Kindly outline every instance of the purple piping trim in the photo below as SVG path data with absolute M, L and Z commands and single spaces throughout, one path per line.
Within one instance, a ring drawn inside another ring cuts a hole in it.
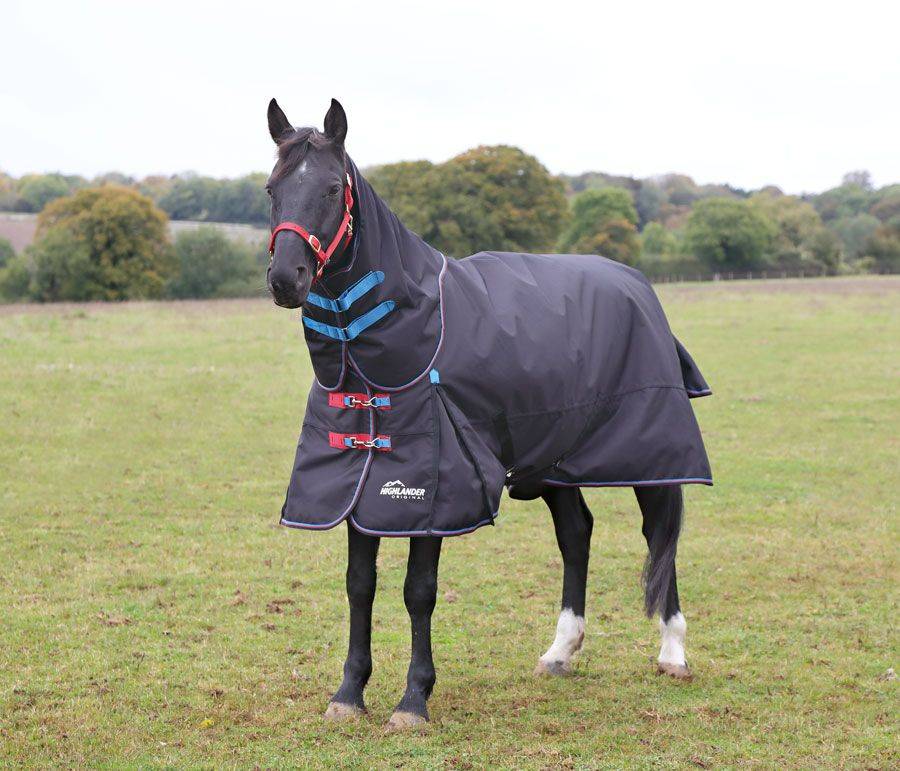
M 349 520 L 351 525 L 361 533 L 368 535 L 383 537 L 404 537 L 427 536 L 450 537 L 469 533 L 485 525 L 491 524 L 496 518 L 499 512 L 495 512 L 490 518 L 481 521 L 470 527 L 457 530 L 449 530 L 445 531 L 441 530 L 397 531 L 380 531 L 372 530 L 363 527 L 356 522 L 352 515 Z
M 382 391 L 397 392 L 412 387 L 429 373 L 436 361 L 441 350 L 444 338 L 445 324 L 443 294 L 443 283 L 448 265 L 448 261 L 445 255 L 441 254 L 443 261 L 442 268 L 438 278 L 439 292 L 439 303 L 441 326 L 441 334 L 432 359 L 422 372 L 411 381 L 401 386 L 391 387 L 378 384 L 366 377 L 348 349 L 347 355 L 354 369 L 363 381 L 372 387 Z
M 645 480 L 607 482 L 593 482 L 587 481 L 567 482 L 549 479 L 543 479 L 542 483 L 555 487 L 629 487 L 652 486 L 663 486 L 681 484 L 703 484 L 713 486 L 713 481 L 709 478 L 675 478 L 671 479 Z
M 686 389 L 685 390 L 689 398 L 695 398 L 708 396 L 713 394 L 712 389 L 708 389 L 697 391 Z
M 330 523 L 324 524 L 308 524 L 286 521 L 283 515 L 280 519 L 280 524 L 289 527 L 306 529 L 325 530 L 330 529 L 336 526 L 346 519 L 357 503 L 360 496 L 372 462 L 374 457 L 374 450 L 369 448 L 367 457 L 351 502 L 345 510 L 337 519 Z M 371 410 L 369 417 L 370 428 L 368 433 L 375 434 L 374 414 L 374 410 Z M 371 396 L 372 392 L 366 387 L 367 395 Z

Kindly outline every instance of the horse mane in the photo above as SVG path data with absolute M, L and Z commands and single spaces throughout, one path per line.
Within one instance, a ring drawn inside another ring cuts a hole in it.
M 300 165 L 307 153 L 310 146 L 317 148 L 325 147 L 329 142 L 328 138 L 321 132 L 314 128 L 308 127 L 301 127 L 294 130 L 290 136 L 279 144 L 277 150 L 278 162 L 271 178 L 272 183 L 289 174 Z

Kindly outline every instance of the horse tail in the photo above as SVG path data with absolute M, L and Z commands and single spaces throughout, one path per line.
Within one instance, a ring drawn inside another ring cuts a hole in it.
M 663 612 L 668 605 L 667 598 L 670 591 L 674 591 L 675 562 L 678 542 L 683 519 L 683 499 L 681 485 L 635 488 L 644 518 L 643 530 L 648 546 L 648 553 L 643 571 L 642 580 L 645 594 L 644 599 L 645 611 L 648 617 Z

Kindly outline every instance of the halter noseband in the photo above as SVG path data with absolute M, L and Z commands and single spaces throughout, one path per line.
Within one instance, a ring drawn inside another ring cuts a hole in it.
M 302 237 L 308 244 L 313 251 L 318 262 L 318 268 L 314 280 L 320 279 L 326 266 L 340 243 L 344 249 L 351 239 L 353 232 L 353 220 L 351 212 L 354 201 L 352 194 L 352 180 L 350 174 L 346 172 L 346 185 L 344 189 L 344 214 L 340 225 L 333 239 L 328 248 L 323 250 L 321 242 L 317 237 L 301 226 L 292 222 L 283 222 L 276 226 L 272 232 L 269 244 L 269 252 L 270 256 L 274 255 L 275 239 L 279 232 L 291 231 Z

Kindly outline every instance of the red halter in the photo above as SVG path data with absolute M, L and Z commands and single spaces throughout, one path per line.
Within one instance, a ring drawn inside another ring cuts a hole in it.
M 314 281 L 320 278 L 326 265 L 334 253 L 339 243 L 345 248 L 353 235 L 353 220 L 351 212 L 353 203 L 351 175 L 347 172 L 344 193 L 345 211 L 340 225 L 330 245 L 324 251 L 319 239 L 301 226 L 292 222 L 283 222 L 276 226 L 272 232 L 269 244 L 269 254 L 274 255 L 275 240 L 278 232 L 289 231 L 295 232 L 307 242 L 314 253 L 318 262 L 318 268 Z

